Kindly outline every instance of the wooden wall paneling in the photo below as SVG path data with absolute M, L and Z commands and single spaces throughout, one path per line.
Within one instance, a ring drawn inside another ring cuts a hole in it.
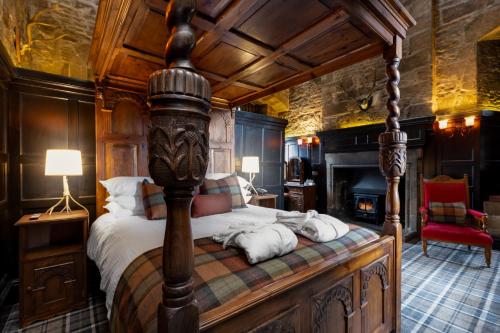
M 480 187 L 481 191 L 479 200 L 482 202 L 488 199 L 490 195 L 500 195 L 500 150 L 497 145 L 500 141 L 500 112 L 483 112 L 479 120 L 481 134 L 480 135 L 481 162 Z M 477 208 L 482 210 L 482 205 Z
M 96 212 L 97 216 L 101 215 L 104 211 L 106 191 L 99 181 L 118 176 L 149 176 L 147 161 L 147 134 L 149 122 L 149 115 L 146 103 L 145 96 L 137 93 L 106 87 L 99 87 L 97 93 L 95 108 L 95 137 L 96 163 L 95 167 L 96 175 L 95 183 L 96 191 Z
M 2 80 L 5 78 L 0 77 L 0 104 L 0 244 L 1 257 L 0 278 L 1 280 L 9 270 L 13 256 L 10 236 L 12 227 L 9 222 L 9 214 L 8 185 L 9 169 L 8 165 L 9 157 L 7 149 L 8 143 L 7 139 L 8 129 L 8 99 L 7 82 Z
M 62 196 L 62 177 L 44 176 L 46 149 L 59 148 L 80 149 L 82 153 L 84 176 L 69 177 L 70 187 L 73 196 L 89 210 L 91 218 L 95 218 L 95 176 L 94 123 L 94 112 L 93 108 L 95 91 L 93 83 L 22 69 L 16 69 L 15 74 L 8 88 L 9 131 L 8 135 L 9 173 L 8 185 L 9 191 L 9 225 L 13 224 L 21 215 L 33 212 L 43 212 Z M 9 227 L 8 236 L 11 240 L 9 246 L 13 258 L 17 258 L 17 242 L 16 231 Z M 17 272 L 17 267 L 11 267 L 11 272 Z
M 226 110 L 212 109 L 209 114 L 210 118 L 210 126 L 209 131 L 210 135 L 209 150 L 209 163 L 207 172 L 212 173 L 231 173 L 235 171 L 234 158 L 234 135 L 235 125 L 234 112 L 230 110 Z

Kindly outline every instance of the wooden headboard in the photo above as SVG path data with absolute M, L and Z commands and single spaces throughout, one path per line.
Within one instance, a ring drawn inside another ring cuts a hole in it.
M 96 114 L 95 118 L 96 140 L 96 215 L 100 217 L 105 211 L 104 207 L 107 194 L 104 188 L 98 181 L 120 176 L 149 176 L 148 160 L 147 136 L 149 125 L 149 115 L 145 95 L 109 87 L 102 87 L 97 89 L 96 103 L 95 108 Z M 210 143 L 208 172 L 213 173 L 218 172 L 229 173 L 234 171 L 234 113 L 230 110 L 212 109 L 210 113 Z

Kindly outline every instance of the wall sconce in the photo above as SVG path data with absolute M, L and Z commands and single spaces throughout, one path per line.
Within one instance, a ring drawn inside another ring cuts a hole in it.
M 447 128 L 448 126 L 448 119 L 443 119 L 438 121 L 438 126 L 440 130 L 443 130 Z
M 475 116 L 474 115 L 470 116 L 464 117 L 465 126 L 468 127 L 473 127 L 474 125 L 475 120 Z
M 300 138 L 298 140 L 297 138 L 297 143 L 299 146 L 303 144 L 303 140 L 304 139 Z
M 467 116 L 463 118 L 459 119 L 444 119 L 438 121 L 438 127 L 441 132 L 451 138 L 458 134 L 462 136 L 469 135 L 475 123 L 475 115 L 470 115 L 472 116 Z
M 307 144 L 312 144 L 313 142 L 313 137 L 307 137 Z

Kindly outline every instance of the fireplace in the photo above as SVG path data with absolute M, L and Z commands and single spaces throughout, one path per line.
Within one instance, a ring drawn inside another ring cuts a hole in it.
M 320 137 L 322 158 L 325 166 L 326 189 L 326 201 L 324 206 L 327 213 L 350 222 L 362 221 L 364 225 L 369 225 L 380 229 L 385 213 L 386 180 L 379 171 L 379 152 L 378 135 L 385 130 L 385 126 L 381 124 L 376 124 L 349 128 L 332 130 L 316 133 Z M 399 188 L 400 200 L 400 216 L 404 234 L 410 238 L 418 232 L 417 223 L 419 188 L 419 175 L 423 169 L 423 147 L 426 141 L 427 133 L 431 133 L 435 118 L 430 117 L 401 120 L 401 127 L 408 135 L 406 174 L 400 180 Z

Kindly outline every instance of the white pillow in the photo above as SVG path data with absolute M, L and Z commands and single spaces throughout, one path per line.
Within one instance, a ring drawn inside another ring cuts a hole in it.
M 226 177 L 231 176 L 231 173 L 207 173 L 205 176 L 206 179 L 210 179 L 215 180 L 221 179 Z
M 142 187 L 141 185 L 144 179 L 148 179 L 148 182 L 153 183 L 153 180 L 149 177 L 116 177 L 101 181 L 100 182 L 106 189 L 109 194 L 113 196 L 138 196 L 142 197 Z
M 136 215 L 132 210 L 123 208 L 118 203 L 114 202 L 110 202 L 103 207 L 108 210 L 115 218 L 119 218 L 131 216 Z
M 121 206 L 123 208 L 131 210 L 135 212 L 136 213 L 144 213 L 144 209 L 143 200 L 142 196 L 110 196 L 106 198 L 107 203 L 108 202 L 115 202 Z

